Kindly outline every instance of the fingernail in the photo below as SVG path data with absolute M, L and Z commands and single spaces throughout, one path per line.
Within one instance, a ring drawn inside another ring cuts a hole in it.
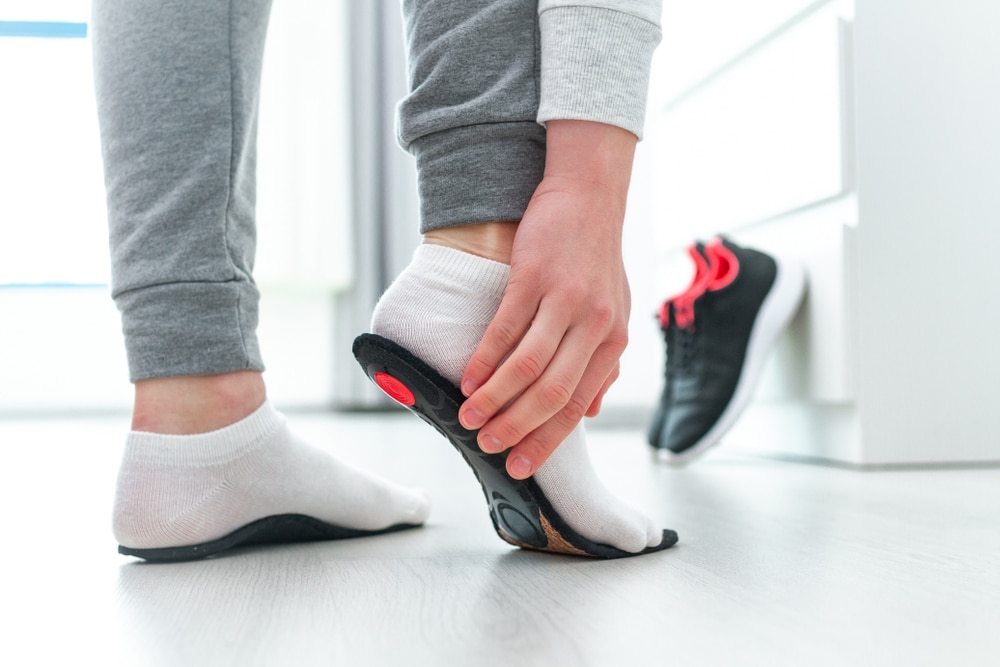
M 479 387 L 479 385 L 471 380 L 466 380 L 461 385 L 461 390 L 464 396 L 468 397 L 472 395 Z
M 508 461 L 508 470 L 512 477 L 516 479 L 525 479 L 531 475 L 532 469 L 532 464 L 525 456 L 517 456 Z
M 473 430 L 481 427 L 485 422 L 485 417 L 473 409 L 468 409 L 462 414 L 460 419 L 463 426 L 468 429 Z
M 480 447 L 484 452 L 493 454 L 501 452 L 504 450 L 502 443 L 493 436 L 488 434 L 484 434 L 480 436 Z

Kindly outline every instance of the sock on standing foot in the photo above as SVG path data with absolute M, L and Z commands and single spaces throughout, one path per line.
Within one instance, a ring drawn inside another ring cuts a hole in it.
M 444 246 L 424 244 L 417 248 L 412 261 L 382 296 L 373 314 L 372 331 L 406 348 L 457 386 L 469 359 L 481 340 L 499 306 L 509 273 L 507 265 Z M 619 500 L 600 481 L 589 459 L 583 425 L 581 423 L 536 472 L 534 478 L 554 507 L 571 528 L 592 541 L 633 553 L 660 544 L 663 532 L 651 519 Z
M 341 462 L 291 433 L 283 416 L 266 401 L 257 411 L 237 423 L 209 433 L 190 435 L 166 435 L 143 432 L 130 432 L 119 474 L 114 508 L 113 529 L 119 544 L 135 549 L 153 549 L 200 544 L 220 538 L 258 519 L 285 514 L 302 514 L 336 526 L 360 530 L 379 530 L 400 524 L 418 525 L 426 519 L 431 504 L 425 492 L 405 489 Z

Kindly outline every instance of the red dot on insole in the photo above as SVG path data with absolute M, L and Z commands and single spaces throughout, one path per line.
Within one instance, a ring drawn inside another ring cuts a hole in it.
M 415 398 L 413 394 L 401 381 L 386 373 L 382 372 L 376 372 L 374 378 L 376 384 L 388 395 L 393 399 L 405 406 L 413 406 L 415 403 Z

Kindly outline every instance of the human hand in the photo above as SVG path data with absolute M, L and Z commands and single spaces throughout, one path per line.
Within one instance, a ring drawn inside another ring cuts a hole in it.
M 482 450 L 493 453 L 513 448 L 507 459 L 508 474 L 519 479 L 531 476 L 584 417 L 596 415 L 602 397 L 618 375 L 618 361 L 626 346 L 630 296 L 621 254 L 621 233 L 636 136 L 617 127 L 583 121 L 549 121 L 546 172 L 520 223 L 513 242 L 510 277 L 501 306 L 469 363 L 462 381 L 462 391 L 468 397 L 459 414 L 465 428 L 480 428 L 479 441 Z

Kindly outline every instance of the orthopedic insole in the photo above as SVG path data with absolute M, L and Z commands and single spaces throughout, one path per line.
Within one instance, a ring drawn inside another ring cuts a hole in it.
M 461 453 L 481 484 L 497 534 L 510 544 L 528 549 L 609 559 L 640 555 L 665 549 L 677 543 L 677 534 L 671 530 L 664 530 L 661 543 L 637 553 L 630 553 L 608 545 L 596 543 L 582 536 L 571 528 L 556 511 L 534 479 L 515 480 L 506 473 L 507 452 L 487 455 L 477 444 L 477 431 L 466 430 L 459 422 L 458 413 L 464 398 L 459 389 L 420 359 L 396 343 L 375 334 L 363 334 L 354 341 L 353 352 L 365 372 L 384 392 L 438 430 Z
M 358 530 L 334 525 L 309 516 L 298 514 L 284 514 L 265 517 L 250 523 L 218 539 L 190 546 L 155 548 L 132 548 L 119 545 L 118 550 L 120 554 L 138 557 L 148 561 L 169 562 L 199 559 L 239 546 L 318 541 L 364 537 L 418 527 L 416 524 L 397 524 L 381 530 Z

